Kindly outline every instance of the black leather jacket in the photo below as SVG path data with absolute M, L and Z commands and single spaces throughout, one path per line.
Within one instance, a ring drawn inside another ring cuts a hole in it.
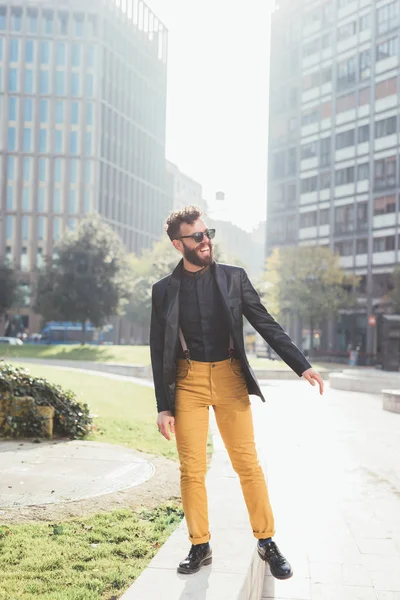
M 262 304 L 244 269 L 236 266 L 214 263 L 212 267 L 230 325 L 230 329 L 236 349 L 239 353 L 247 384 L 249 394 L 257 395 L 265 401 L 257 380 L 246 356 L 243 334 L 243 315 L 282 359 L 301 377 L 303 372 L 311 367 L 307 359 Z M 179 294 L 183 265 L 182 259 L 172 273 L 154 284 L 152 291 L 152 307 L 150 337 L 151 358 L 158 412 L 169 410 L 174 414 L 175 404 L 175 390 L 176 358 L 179 339 Z

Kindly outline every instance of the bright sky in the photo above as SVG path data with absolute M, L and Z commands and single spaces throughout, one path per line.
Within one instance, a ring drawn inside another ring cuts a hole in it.
M 269 29 L 268 9 L 271 0 L 146 0 L 150 7 L 169 29 L 167 144 L 167 158 L 179 166 L 181 170 L 202 184 L 205 198 L 213 209 L 221 204 L 215 201 L 215 191 L 222 190 L 226 194 L 224 218 L 249 231 L 266 217 L 266 187 L 267 165 Z

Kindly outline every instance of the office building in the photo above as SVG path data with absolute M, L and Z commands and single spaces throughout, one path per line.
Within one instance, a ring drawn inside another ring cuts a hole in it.
M 26 325 L 31 331 L 37 328 L 38 319 L 29 310 L 30 290 L 35 270 L 42 267 L 45 255 L 51 256 L 55 245 L 67 229 L 73 230 L 84 215 L 96 211 L 119 233 L 128 251 L 139 253 L 162 235 L 164 218 L 170 207 L 170 200 L 166 191 L 165 162 L 165 142 L 167 29 L 142 0 L 127 0 L 117 3 L 113 0 L 30 0 L 26 1 L 0 0 L 0 163 L 1 189 L 0 212 L 0 259 L 9 259 L 19 272 L 26 291 Z
M 375 349 L 375 330 L 368 322 L 368 317 L 384 309 L 390 274 L 399 261 L 399 73 L 400 0 L 338 0 L 298 1 L 281 0 L 272 17 L 271 40 L 269 171 L 268 194 L 267 256 L 275 246 L 296 245 L 324 245 L 339 254 L 342 267 L 361 276 L 358 309 L 341 315 L 338 322 L 323 325 L 322 346 L 333 353 L 346 352 L 348 345 L 359 346 L 362 352 L 373 353 Z M 295 338 L 301 344 L 301 336 L 297 330 Z

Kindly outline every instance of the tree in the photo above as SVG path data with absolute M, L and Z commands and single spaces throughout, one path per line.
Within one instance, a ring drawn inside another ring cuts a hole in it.
M 388 294 L 388 299 L 392 306 L 395 313 L 400 313 L 400 266 L 397 266 L 391 275 L 391 283 L 393 287 L 391 291 Z
M 57 246 L 55 257 L 51 260 L 47 260 L 45 269 L 38 277 L 36 300 L 34 309 L 47 320 L 68 320 L 77 321 L 82 324 L 82 344 L 86 343 L 86 321 L 88 320 L 96 327 L 103 326 L 111 315 L 122 314 L 123 306 L 130 296 L 132 284 L 132 272 L 122 243 L 118 235 L 96 215 L 91 215 L 82 221 L 76 233 L 69 232 Z
M 0 319 L 2 319 L 17 300 L 17 282 L 15 276 L 14 271 L 11 266 L 6 263 L 0 263 Z
M 339 265 L 339 256 L 334 254 L 327 248 L 315 246 L 308 247 L 294 247 L 276 248 L 267 260 L 264 289 L 264 293 L 271 311 L 279 318 L 285 318 L 289 315 L 297 315 L 307 321 L 310 325 L 311 345 L 311 353 L 313 349 L 314 328 L 323 320 L 338 313 L 341 308 L 350 308 L 356 304 L 355 290 L 359 282 L 359 278 L 351 274 L 346 273 Z

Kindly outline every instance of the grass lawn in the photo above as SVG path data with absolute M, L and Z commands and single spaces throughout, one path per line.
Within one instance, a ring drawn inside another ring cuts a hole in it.
M 154 510 L 136 513 L 128 509 L 121 509 L 88 518 L 74 519 L 60 523 L 51 523 L 14 525 L 9 527 L 0 525 L 0 600 L 117 600 L 138 576 L 178 524 L 183 516 L 179 505 L 169 504 Z
M 4 357 L 23 358 L 64 359 L 80 361 L 81 360 L 102 362 L 127 364 L 146 365 L 150 365 L 150 351 L 149 346 L 94 346 L 66 345 L 44 346 L 30 344 L 26 344 L 22 346 L 0 346 L 0 358 Z M 278 360 L 274 361 L 264 358 L 258 358 L 250 356 L 250 363 L 254 368 L 278 370 L 284 369 L 288 370 L 290 368 L 284 362 Z M 322 372 L 332 367 L 332 365 L 327 363 L 313 363 L 314 368 Z
M 124 508 L 85 518 L 74 518 L 55 523 L 41 523 L 0 526 L 0 600 L 117 600 L 146 566 L 182 519 L 181 507 L 175 503 L 141 514 Z M 177 455 L 175 441 L 167 442 L 158 432 L 156 426 L 156 409 L 153 390 L 124 381 L 114 380 L 93 375 L 64 371 L 58 368 L 23 363 L 23 367 L 28 368 L 33 375 L 45 377 L 50 380 L 76 392 L 80 400 L 85 401 L 98 417 L 94 420 L 97 428 L 87 439 L 117 444 L 175 459 Z

